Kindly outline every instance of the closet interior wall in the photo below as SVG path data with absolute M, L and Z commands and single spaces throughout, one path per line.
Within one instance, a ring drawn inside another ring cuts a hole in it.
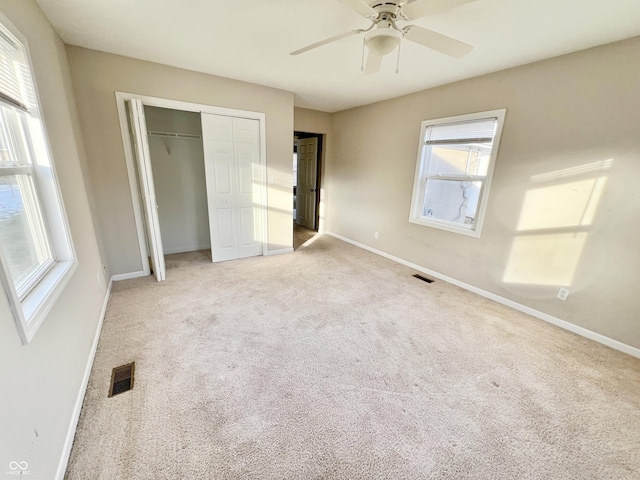
M 148 106 L 144 106 L 148 134 L 148 138 L 162 240 L 165 254 L 210 249 L 209 221 L 202 137 L 201 117 L 199 113 Z

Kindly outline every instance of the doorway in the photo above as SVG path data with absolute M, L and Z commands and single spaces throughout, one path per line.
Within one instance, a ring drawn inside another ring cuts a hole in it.
M 211 248 L 211 258 L 213 262 L 264 254 L 266 246 L 267 199 L 266 188 L 265 114 L 235 110 L 117 92 L 116 95 L 143 270 L 144 276 L 153 273 L 159 282 L 165 279 L 164 253 L 183 252 Z M 184 178 L 183 171 L 177 172 L 184 158 L 171 154 L 185 148 L 185 142 L 191 142 L 189 149 L 195 157 L 189 161 L 191 174 Z M 174 128 L 168 119 L 160 114 L 164 110 L 172 110 Z M 154 165 L 162 171 L 154 175 Z M 226 131 L 220 128 L 222 124 L 230 126 Z M 156 162 L 151 159 L 155 150 Z M 179 210 L 180 203 L 187 207 Z M 149 123 L 145 115 L 150 115 Z
M 294 131 L 293 170 L 293 209 L 294 235 L 293 242 L 294 250 L 311 238 L 318 232 L 319 214 L 320 194 L 319 190 L 321 165 L 324 141 L 324 135 L 308 132 Z

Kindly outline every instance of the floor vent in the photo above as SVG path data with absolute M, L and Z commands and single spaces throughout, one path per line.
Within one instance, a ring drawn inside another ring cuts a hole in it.
M 114 368 L 112 371 L 109 394 L 108 397 L 114 396 L 132 389 L 134 384 L 134 378 L 135 362 Z
M 412 276 L 427 283 L 433 283 L 434 281 L 435 280 L 419 275 L 420 274 L 415 274 Z

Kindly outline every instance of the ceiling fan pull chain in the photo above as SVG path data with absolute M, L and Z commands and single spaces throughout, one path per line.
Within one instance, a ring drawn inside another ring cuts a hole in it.
M 361 66 L 361 72 L 364 72 L 365 68 L 365 43 L 366 37 L 363 37 L 362 55 Z
M 396 72 L 394 73 L 398 74 L 399 72 L 400 53 L 402 43 L 402 41 L 398 46 L 397 63 L 396 68 Z

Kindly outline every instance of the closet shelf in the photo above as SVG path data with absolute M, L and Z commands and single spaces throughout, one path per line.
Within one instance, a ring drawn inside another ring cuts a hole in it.
M 148 131 L 148 135 L 151 136 L 163 137 L 176 138 L 182 138 L 199 139 L 202 137 L 199 135 L 181 133 L 167 132 L 152 131 Z

